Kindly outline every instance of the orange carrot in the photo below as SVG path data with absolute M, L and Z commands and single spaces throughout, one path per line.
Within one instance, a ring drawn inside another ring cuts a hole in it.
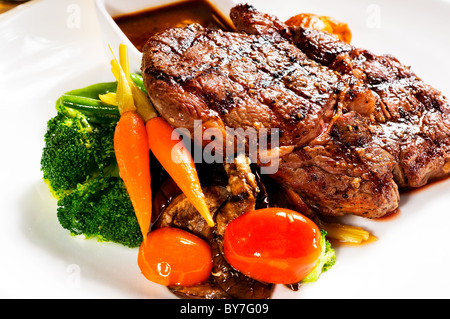
M 189 151 L 180 143 L 179 134 L 177 139 L 172 140 L 172 136 L 173 132 L 177 134 L 171 126 L 161 117 L 155 117 L 146 122 L 146 127 L 149 147 L 155 156 L 192 204 L 199 212 L 210 226 L 214 226 L 214 222 L 212 218 L 208 207 L 206 204 L 205 197 L 201 187 L 195 165 L 192 157 Z
M 135 111 L 128 111 L 122 114 L 115 128 L 114 143 L 114 147 L 120 175 L 124 182 L 134 209 L 145 243 L 150 225 L 152 210 L 152 203 L 151 182 L 149 160 L 149 149 L 146 128 L 143 120 Z
M 135 98 L 129 72 L 128 53 L 127 49 L 125 45 L 119 45 L 119 62 L 110 48 L 114 58 L 111 62 L 112 71 L 118 82 L 117 89 L 114 99 L 117 103 L 118 108 L 121 116 L 115 128 L 114 143 L 115 153 L 119 169 L 119 173 L 124 183 L 133 206 L 143 237 L 144 244 L 146 243 L 148 231 L 150 227 L 152 211 L 152 203 L 151 180 L 149 160 L 149 150 L 147 134 L 144 121 L 138 112 L 135 103 Z M 138 99 L 139 104 L 142 100 Z
M 118 82 L 117 91 L 115 97 L 121 116 L 118 125 L 122 123 L 122 118 L 126 114 L 122 131 L 116 127 L 117 142 L 115 146 L 117 159 L 122 161 L 119 165 L 119 172 L 125 183 L 138 219 L 145 242 L 151 219 L 152 205 L 151 196 L 150 173 L 148 153 L 150 149 L 178 186 L 211 227 L 215 225 L 208 208 L 191 154 L 186 148 L 180 148 L 177 140 L 172 140 L 172 133 L 174 129 L 160 117 L 146 95 L 139 90 L 130 78 L 127 48 L 123 43 L 119 47 L 119 62 L 116 57 L 111 61 L 112 71 Z M 146 139 L 147 144 L 146 153 L 144 139 Z

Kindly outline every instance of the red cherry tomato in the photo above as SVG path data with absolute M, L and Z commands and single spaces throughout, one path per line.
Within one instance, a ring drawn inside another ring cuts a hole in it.
M 283 284 L 298 283 L 312 270 L 319 260 L 320 252 L 320 231 L 314 222 L 297 212 L 282 208 L 266 208 L 245 213 L 228 224 L 224 237 L 224 251 L 226 260 L 236 269 L 242 273 L 254 279 L 268 283 Z
M 212 259 L 210 247 L 204 240 L 186 231 L 177 228 L 165 227 L 153 231 L 148 234 L 147 241 L 147 245 L 143 242 L 139 250 L 138 257 L 138 264 L 144 276 L 151 281 L 165 286 L 178 285 L 189 286 L 207 280 L 210 275 L 212 267 Z

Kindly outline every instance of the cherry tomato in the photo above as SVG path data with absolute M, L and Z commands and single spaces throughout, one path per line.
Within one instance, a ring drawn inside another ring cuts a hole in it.
M 224 252 L 226 260 L 237 270 L 251 278 L 268 283 L 283 284 L 297 283 L 310 273 L 317 263 L 320 255 L 320 231 L 314 222 L 297 212 L 282 208 L 266 208 L 245 213 L 229 223 L 225 231 L 224 240 Z
M 147 241 L 147 245 L 143 242 L 139 250 L 138 257 L 138 264 L 142 273 L 148 280 L 165 286 L 178 285 L 188 286 L 208 279 L 212 268 L 212 260 L 210 246 L 202 239 L 188 232 L 181 229 L 169 227 L 165 227 L 153 231 L 148 234 Z

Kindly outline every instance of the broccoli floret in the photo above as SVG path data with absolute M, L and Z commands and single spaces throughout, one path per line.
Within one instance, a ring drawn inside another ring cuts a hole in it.
M 41 160 L 41 167 L 44 177 L 56 194 L 69 190 L 74 187 L 79 183 L 85 181 L 87 176 L 91 175 L 93 171 L 97 170 L 98 166 L 96 162 L 94 149 L 96 142 L 95 133 L 95 128 L 91 126 L 83 115 L 79 112 L 73 111 L 71 116 L 59 112 L 56 116 L 48 121 L 47 127 L 47 131 L 44 138 L 45 142 Z
M 87 237 L 95 237 L 102 241 L 110 241 L 131 247 L 138 247 L 142 240 L 142 235 L 130 200 L 123 182 L 119 176 L 114 150 L 114 131 L 119 117 L 112 106 L 102 105 L 102 101 L 91 99 L 96 95 L 105 93 L 104 87 L 111 88 L 110 84 L 101 84 L 76 91 L 77 95 L 63 95 L 56 104 L 57 115 L 48 121 L 46 133 L 44 139 L 45 143 L 41 159 L 41 168 L 44 180 L 48 183 L 50 189 L 57 199 L 58 207 L 57 215 L 62 227 L 77 235 L 83 234 Z
M 80 184 L 68 195 L 58 201 L 58 208 L 57 213 L 59 221 L 63 228 L 70 230 L 72 234 L 77 235 L 82 234 L 87 237 L 95 237 L 101 241 L 109 241 L 118 243 L 130 247 L 138 247 L 142 241 L 142 235 L 129 197 L 123 182 L 119 177 L 109 176 L 107 177 L 99 176 L 89 179 L 86 183 Z
M 321 252 L 318 263 L 311 273 L 302 280 L 302 283 L 305 283 L 317 281 L 322 273 L 327 271 L 334 265 L 336 261 L 336 257 L 335 250 L 331 247 L 331 243 L 326 239 L 327 232 L 325 230 L 321 230 L 321 239 L 320 244 L 321 248 Z
M 114 153 L 113 136 L 114 132 L 115 122 L 105 123 L 102 124 L 92 123 L 88 117 L 80 111 L 57 104 L 58 114 L 47 122 L 47 131 L 44 138 L 45 144 L 42 154 L 41 161 L 41 168 L 44 178 L 56 194 L 60 195 L 73 188 L 79 183 L 83 182 L 90 176 L 91 176 L 115 162 Z

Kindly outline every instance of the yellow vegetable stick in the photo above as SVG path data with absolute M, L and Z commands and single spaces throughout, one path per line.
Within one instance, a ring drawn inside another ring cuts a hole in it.
M 99 94 L 99 98 L 102 102 L 110 105 L 114 105 L 117 106 L 118 104 L 117 105 L 116 93 L 111 92 L 109 93 L 103 94 Z
M 135 106 L 132 91 L 129 82 L 125 73 L 120 67 L 115 67 L 115 64 L 119 65 L 117 59 L 115 56 L 113 51 L 110 46 L 110 49 L 113 55 L 114 59 L 112 63 L 113 65 L 113 70 L 114 75 L 118 77 L 117 79 L 118 83 L 116 93 L 117 105 L 119 109 L 120 115 L 128 111 L 137 111 Z
M 327 232 L 327 237 L 337 240 L 344 243 L 360 244 L 365 243 L 370 241 L 374 241 L 378 238 L 371 234 L 367 231 L 360 227 L 355 226 L 338 224 L 334 223 L 321 223 L 321 227 Z

